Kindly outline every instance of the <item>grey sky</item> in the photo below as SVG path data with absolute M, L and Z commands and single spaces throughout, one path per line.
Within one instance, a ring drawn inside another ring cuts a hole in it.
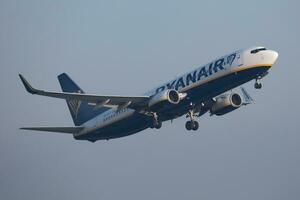
M 28 199 L 172 199 L 242 199 L 246 200 L 261 199 L 300 199 L 299 114 L 300 109 L 299 80 L 299 3 L 295 1 L 157 1 L 48 1 L 30 0 L 24 1 L 0 0 L 0 88 L 2 92 L 0 109 L 1 113 L 0 122 L 0 198 L 5 200 Z M 102 94 L 139 94 L 178 75 L 234 50 L 255 45 L 262 45 L 279 52 L 279 59 L 263 82 L 263 89 L 259 91 L 253 89 L 253 83 L 245 85 L 255 100 L 255 104 L 240 109 L 223 117 L 200 117 L 200 130 L 196 133 L 189 133 L 184 129 L 185 118 L 176 119 L 173 124 L 166 122 L 161 130 L 147 130 L 132 136 L 114 140 L 92 143 L 74 140 L 70 135 L 23 132 L 17 129 L 25 125 L 48 126 L 73 126 L 65 101 L 29 95 L 25 92 L 17 75 L 22 73 L 36 86 L 46 89 L 60 90 L 56 76 L 62 72 L 67 72 L 85 91 Z

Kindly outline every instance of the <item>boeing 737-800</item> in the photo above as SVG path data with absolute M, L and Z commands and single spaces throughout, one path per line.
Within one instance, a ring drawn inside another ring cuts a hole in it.
M 262 86 L 260 79 L 267 75 L 269 70 L 276 61 L 278 57 L 278 53 L 272 50 L 268 50 L 263 47 L 254 47 L 233 52 L 163 84 L 140 96 L 100 95 L 85 94 L 81 88 L 64 73 L 59 75 L 58 78 L 63 92 L 53 92 L 36 89 L 30 85 L 28 81 L 21 75 L 19 75 L 26 89 L 29 93 L 51 97 L 65 99 L 74 122 L 75 126 L 69 127 L 26 127 L 20 129 L 53 132 L 67 133 L 72 134 L 75 139 L 94 142 L 98 140 L 118 138 L 134 134 L 148 128 L 161 128 L 162 122 L 174 119 L 186 114 L 189 119 L 186 123 L 186 129 L 190 131 L 197 130 L 199 125 L 196 119 L 202 115 L 208 112 L 212 115 L 220 116 L 233 111 L 244 105 L 250 104 L 253 100 L 244 88 L 241 88 L 241 94 L 228 91 L 254 79 L 255 81 L 254 87 L 259 90 Z

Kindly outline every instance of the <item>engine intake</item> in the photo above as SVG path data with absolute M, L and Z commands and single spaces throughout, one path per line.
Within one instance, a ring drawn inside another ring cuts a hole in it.
M 148 106 L 150 107 L 156 104 L 167 101 L 169 103 L 173 104 L 177 104 L 179 103 L 181 99 L 181 95 L 175 90 L 165 90 L 151 97 L 151 99 L 149 101 Z
M 217 98 L 215 102 L 213 104 L 210 111 L 212 115 L 213 114 L 218 115 L 218 116 L 223 115 L 232 111 L 238 108 L 243 104 L 242 99 L 240 95 L 235 93 L 233 93 L 229 95 L 224 95 Z

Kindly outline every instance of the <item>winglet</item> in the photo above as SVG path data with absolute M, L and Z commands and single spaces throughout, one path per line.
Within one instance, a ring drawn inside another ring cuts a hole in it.
M 38 92 L 38 90 L 32 87 L 26 79 L 20 74 L 19 75 L 19 76 L 25 88 L 29 93 L 33 94 L 37 94 Z
M 243 104 L 245 105 L 253 103 L 254 101 L 252 98 L 248 93 L 242 86 L 241 89 L 243 96 L 245 102 Z

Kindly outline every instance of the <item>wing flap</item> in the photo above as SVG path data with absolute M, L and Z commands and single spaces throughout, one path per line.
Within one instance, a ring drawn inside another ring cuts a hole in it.
M 79 133 L 80 131 L 84 129 L 84 127 L 76 126 L 78 127 L 23 127 L 19 129 L 26 130 L 40 131 L 51 132 L 63 133 L 74 134 Z

